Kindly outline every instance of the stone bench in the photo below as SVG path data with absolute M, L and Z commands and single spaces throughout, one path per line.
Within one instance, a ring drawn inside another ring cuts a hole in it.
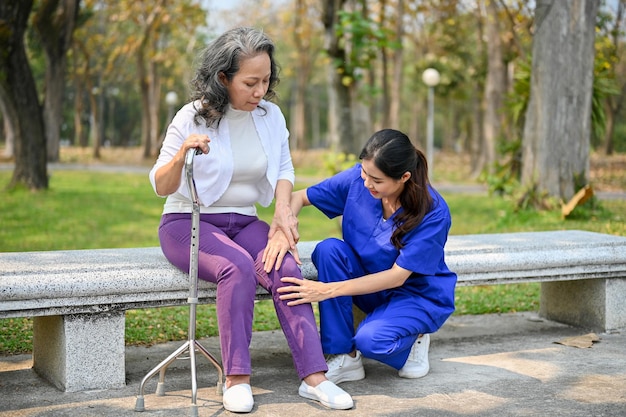
M 36 372 L 64 391 L 117 388 L 125 385 L 125 311 L 130 309 L 182 305 L 186 305 L 189 289 L 188 276 L 169 264 L 158 247 L 140 248 L 0 253 L 0 318 L 34 317 L 33 366 Z M 541 282 L 540 315 L 548 319 L 601 332 L 626 330 L 626 237 L 579 231 L 553 231 L 518 233 L 450 236 L 446 249 L 446 260 L 450 268 L 457 273 L 459 286 Z M 309 258 L 316 242 L 301 242 L 298 246 L 305 278 L 316 279 L 316 271 Z M 199 282 L 199 303 L 215 303 L 215 286 L 209 283 Z M 259 287 L 258 298 L 267 298 L 267 293 Z

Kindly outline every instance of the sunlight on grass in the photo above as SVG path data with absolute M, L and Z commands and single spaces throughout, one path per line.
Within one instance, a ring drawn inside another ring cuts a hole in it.
M 33 251 L 75 249 L 158 246 L 157 229 L 164 201 L 155 196 L 146 176 L 137 174 L 123 174 L 62 171 L 51 174 L 49 190 L 38 192 L 19 190 L 9 192 L 3 191 L 0 205 L 2 224 L 0 231 L 0 251 Z M 0 183 L 8 182 L 10 173 L 0 171 Z

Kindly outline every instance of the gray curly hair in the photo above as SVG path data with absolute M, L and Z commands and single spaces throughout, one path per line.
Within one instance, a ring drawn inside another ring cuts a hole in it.
M 199 56 L 198 68 L 190 83 L 191 92 L 190 99 L 194 102 L 198 99 L 202 104 L 197 110 L 194 122 L 198 125 L 204 122 L 207 127 L 218 125 L 225 113 L 229 100 L 228 91 L 219 78 L 222 72 L 230 82 L 239 70 L 241 61 L 264 52 L 268 54 L 271 62 L 271 72 L 268 89 L 263 99 L 272 100 L 277 96 L 274 89 L 279 82 L 278 74 L 280 69 L 274 58 L 275 48 L 274 43 L 261 30 L 247 27 L 239 27 L 227 31 L 206 46 Z

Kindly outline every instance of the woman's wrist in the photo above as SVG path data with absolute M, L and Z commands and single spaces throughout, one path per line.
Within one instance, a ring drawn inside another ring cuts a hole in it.
M 276 200 L 275 205 L 276 209 L 287 209 L 291 210 L 291 205 L 289 200 Z

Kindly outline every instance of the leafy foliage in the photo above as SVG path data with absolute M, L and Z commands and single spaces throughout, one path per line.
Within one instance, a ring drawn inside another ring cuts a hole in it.
M 339 13 L 339 21 L 336 27 L 336 35 L 341 41 L 340 43 L 347 52 L 347 59 L 343 61 L 336 60 L 333 62 L 335 66 L 342 75 L 342 82 L 345 86 L 349 86 L 356 80 L 363 78 L 364 74 L 364 70 L 368 69 L 376 59 L 381 48 L 386 47 L 396 47 L 397 45 L 390 41 L 389 31 L 379 26 L 372 20 L 363 15 L 360 11 L 351 11 L 341 10 Z
M 616 84 L 607 67 L 606 63 L 596 58 L 594 69 L 594 78 L 592 95 L 591 118 L 591 126 L 593 141 L 591 142 L 597 144 L 604 138 L 606 123 L 605 99 L 611 95 L 615 96 L 620 94 L 620 91 Z
M 500 142 L 498 150 L 501 158 L 496 162 L 492 173 L 484 173 L 482 179 L 487 183 L 490 194 L 495 194 L 501 196 L 511 196 L 520 185 L 519 182 L 521 167 L 521 140 L 517 140 L 510 142 Z
M 329 176 L 331 176 L 337 173 L 345 170 L 353 166 L 357 161 L 357 156 L 351 153 L 337 152 L 332 152 L 327 154 L 324 159 L 324 164 Z

